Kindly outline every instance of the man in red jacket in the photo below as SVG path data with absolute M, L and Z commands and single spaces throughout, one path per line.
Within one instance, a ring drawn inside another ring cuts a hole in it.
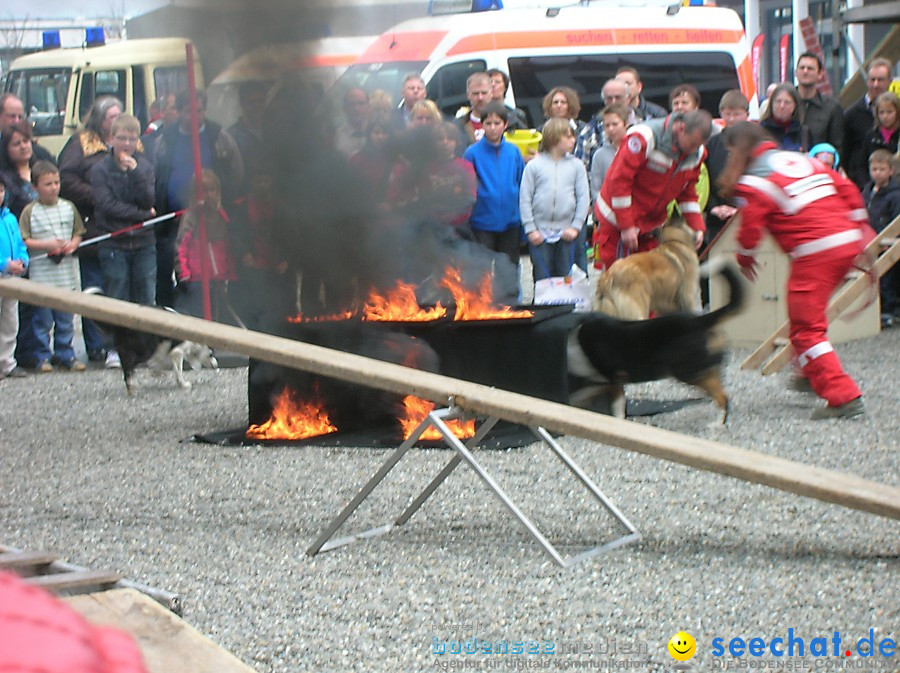
M 845 372 L 827 337 L 826 310 L 829 298 L 850 268 L 861 262 L 860 255 L 874 236 L 859 192 L 853 183 L 816 160 L 799 153 L 782 151 L 760 126 L 745 121 L 727 130 L 726 142 L 730 148 L 729 162 L 719 181 L 721 188 L 736 195 L 742 218 L 737 240 L 742 249 L 736 256 L 744 274 L 752 281 L 757 274 L 753 252 L 767 228 L 778 244 L 792 259 L 787 301 L 791 341 L 799 367 L 814 392 L 829 402 L 827 406 L 815 410 L 812 419 L 845 418 L 863 414 L 865 409 L 859 388 Z
M 702 242 L 705 228 L 696 190 L 696 185 L 706 153 L 704 145 L 711 135 L 712 124 L 710 115 L 701 109 L 683 114 L 674 114 L 662 119 L 653 119 L 630 128 L 607 173 L 594 207 L 594 215 L 599 223 L 594 234 L 596 268 L 607 268 L 619 257 L 631 252 L 650 250 L 659 245 L 654 232 L 667 220 L 667 206 L 673 200 L 677 201 L 680 211 L 689 227 L 695 231 L 697 246 Z M 619 255 L 620 240 L 623 249 Z

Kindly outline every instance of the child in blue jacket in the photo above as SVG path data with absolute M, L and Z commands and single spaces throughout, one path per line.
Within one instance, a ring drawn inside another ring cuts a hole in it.
M 521 233 L 521 225 L 519 205 L 519 188 L 524 170 L 524 161 L 518 148 L 503 137 L 508 124 L 508 111 L 504 104 L 493 102 L 486 105 L 482 112 L 483 138 L 466 149 L 463 158 L 473 165 L 477 179 L 477 195 L 470 219 L 471 226 L 475 240 L 490 249 L 507 255 L 514 264 L 518 262 Z
M 26 247 L 21 235 L 17 220 L 6 205 L 6 182 L 4 177 L 0 174 L 0 228 L 0 275 L 8 275 L 23 276 L 27 269 L 29 260 Z M 14 355 L 19 324 L 18 300 L 0 297 L 0 378 L 26 376 L 25 371 L 17 364 Z

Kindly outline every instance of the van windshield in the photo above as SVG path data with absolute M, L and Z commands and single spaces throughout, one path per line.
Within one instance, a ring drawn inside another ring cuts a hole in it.
M 326 94 L 323 108 L 338 117 L 342 116 L 343 96 L 349 89 L 357 87 L 361 88 L 371 95 L 376 90 L 386 91 L 395 105 L 399 105 L 402 98 L 402 91 L 403 81 L 406 75 L 412 73 L 420 73 L 427 64 L 426 62 L 406 61 L 396 62 L 356 64 L 350 66 L 338 79 Z
M 55 69 L 14 70 L 9 72 L 6 80 L 5 91 L 15 94 L 23 101 L 27 117 L 33 127 L 34 136 L 55 135 L 62 133 L 65 115 L 66 101 L 71 73 L 70 69 L 59 68 Z
M 701 108 L 717 113 L 720 98 L 728 89 L 740 89 L 734 58 L 727 52 L 673 52 L 662 53 L 601 53 L 553 56 L 509 57 L 509 73 L 517 107 L 525 110 L 532 126 L 540 124 L 544 118 L 541 107 L 543 97 L 555 86 L 565 85 L 573 88 L 579 95 L 581 107 L 579 119 L 587 121 L 602 107 L 601 88 L 608 79 L 613 78 L 620 67 L 631 66 L 639 71 L 642 83 L 642 97 L 669 109 L 669 92 L 678 84 L 689 83 L 697 87 L 701 95 Z

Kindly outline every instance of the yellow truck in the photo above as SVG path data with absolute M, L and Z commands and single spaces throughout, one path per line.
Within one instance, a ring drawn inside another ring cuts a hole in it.
M 145 127 L 148 122 L 150 105 L 156 98 L 187 89 L 186 46 L 190 41 L 180 38 L 126 40 L 97 47 L 56 49 L 25 55 L 14 60 L 3 81 L 2 91 L 14 93 L 23 100 L 27 117 L 40 144 L 56 156 L 70 135 L 76 130 L 95 99 L 102 95 L 114 95 L 124 102 L 126 111 L 137 116 Z M 195 49 L 194 57 L 196 85 L 203 88 L 202 69 Z

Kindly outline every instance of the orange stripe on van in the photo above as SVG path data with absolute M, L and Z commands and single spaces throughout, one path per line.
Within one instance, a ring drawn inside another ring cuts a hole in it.
M 356 60 L 357 63 L 374 63 L 404 61 L 428 61 L 432 59 L 437 46 L 443 38 L 447 35 L 448 31 L 425 31 L 394 33 L 389 32 L 380 35 Z
M 448 50 L 448 56 L 499 49 L 536 49 L 554 47 L 575 47 L 587 45 L 605 46 L 622 45 L 663 45 L 716 43 L 731 44 L 738 42 L 743 35 L 741 31 L 710 29 L 645 29 L 636 28 L 632 29 L 613 29 L 609 30 L 597 29 L 550 31 L 525 31 L 475 35 L 464 38 L 459 41 Z
M 749 55 L 740 63 L 737 70 L 741 91 L 747 96 L 748 100 L 752 100 L 757 93 L 756 88 L 756 83 L 753 76 L 752 64 Z
M 342 66 L 346 67 L 354 63 L 358 57 L 354 54 L 319 54 L 309 56 L 298 60 L 291 65 L 295 68 L 303 68 L 333 66 Z

